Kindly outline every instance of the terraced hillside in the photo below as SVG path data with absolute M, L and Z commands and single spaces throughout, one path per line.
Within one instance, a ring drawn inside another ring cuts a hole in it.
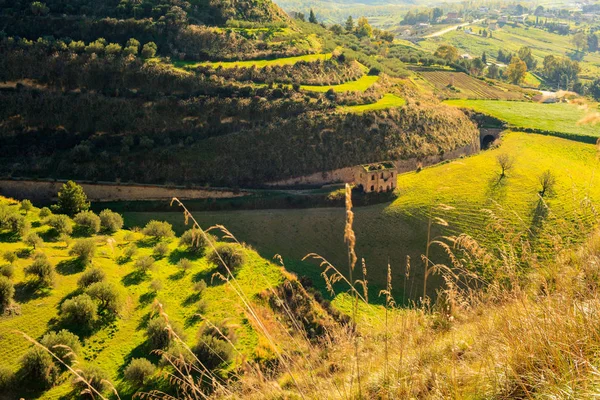
M 238 187 L 258 186 L 270 181 L 311 174 L 389 158 L 407 158 L 434 155 L 468 145 L 477 139 L 475 127 L 464 115 L 429 98 L 422 99 L 403 79 L 408 71 L 399 57 L 418 51 L 375 36 L 362 41 L 353 31 L 337 35 L 319 25 L 278 18 L 270 1 L 223 2 L 227 22 L 214 18 L 209 25 L 199 25 L 201 8 L 167 5 L 148 14 L 131 4 L 105 5 L 89 14 L 83 3 L 66 11 L 61 3 L 52 1 L 35 13 L 20 3 L 18 7 L 3 6 L 12 18 L 5 20 L 7 36 L 0 40 L 0 78 L 6 88 L 0 94 L 0 120 L 12 122 L 0 125 L 0 174 L 25 177 L 64 178 L 168 184 L 172 183 Z M 77 31 L 70 23 L 73 18 L 88 28 Z M 247 14 L 256 16 L 237 20 Z

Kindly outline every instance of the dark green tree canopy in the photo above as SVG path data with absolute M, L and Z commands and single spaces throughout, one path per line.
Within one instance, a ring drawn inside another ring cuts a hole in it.
M 88 201 L 87 196 L 81 186 L 72 181 L 66 182 L 58 194 L 58 201 L 57 205 L 59 212 L 71 216 L 83 211 L 87 211 L 91 205 Z

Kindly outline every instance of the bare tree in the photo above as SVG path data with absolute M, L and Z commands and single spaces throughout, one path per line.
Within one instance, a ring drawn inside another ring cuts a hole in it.
M 553 192 L 556 182 L 556 178 L 554 174 L 549 170 L 544 171 L 539 177 L 539 181 L 541 186 L 541 190 L 539 193 L 542 198 L 547 194 Z
M 501 169 L 500 178 L 506 177 L 506 173 L 512 169 L 514 164 L 514 158 L 509 155 L 505 153 L 497 155 L 497 159 L 498 165 L 499 165 Z

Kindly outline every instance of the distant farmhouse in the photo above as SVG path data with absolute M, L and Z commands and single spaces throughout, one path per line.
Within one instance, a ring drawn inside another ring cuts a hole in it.
M 393 162 L 380 162 L 382 163 L 377 163 L 362 165 L 356 167 L 355 178 L 355 184 L 366 193 L 377 192 L 376 193 L 393 191 L 397 185 L 397 168 Z

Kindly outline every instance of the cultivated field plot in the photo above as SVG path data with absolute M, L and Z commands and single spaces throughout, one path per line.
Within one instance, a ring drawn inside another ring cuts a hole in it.
M 574 137 L 590 137 L 594 138 L 600 136 L 600 129 L 598 125 L 582 124 L 578 123 L 588 114 L 598 112 L 598 104 L 593 103 L 586 109 L 577 105 L 565 103 L 546 104 L 531 102 L 520 102 L 484 100 L 450 100 L 445 103 L 459 107 L 468 108 L 490 115 L 507 122 L 514 127 L 519 128 L 542 130 L 552 133 L 561 133 L 568 137 L 570 135 Z
M 493 86 L 461 72 L 433 71 L 420 72 L 423 78 L 435 86 L 435 88 L 441 91 L 450 98 L 481 99 L 490 99 L 519 100 L 524 98 L 523 93 L 519 91 L 511 91 L 505 88 L 501 88 L 497 86 Z
M 398 181 L 399 198 L 391 204 L 382 204 L 354 209 L 358 257 L 366 259 L 371 296 L 376 302 L 378 290 L 384 287 L 386 280 L 386 267 L 389 259 L 392 265 L 394 289 L 401 300 L 403 290 L 408 298 L 417 292 L 423 272 L 420 257 L 425 251 L 427 232 L 427 216 L 432 213 L 448 222 L 449 228 L 436 227 L 436 233 L 469 234 L 487 245 L 495 244 L 487 225 L 491 222 L 485 209 L 492 210 L 517 230 L 526 230 L 532 228 L 565 235 L 575 241 L 584 239 L 594 218 L 581 204 L 581 200 L 587 197 L 593 202 L 600 201 L 600 186 L 597 182 L 596 146 L 549 136 L 513 132 L 506 134 L 500 148 L 424 170 L 400 175 Z M 194 214 L 204 226 L 223 224 L 241 240 L 249 243 L 268 259 L 277 254 L 282 255 L 287 268 L 301 275 L 310 276 L 316 286 L 325 290 L 320 267 L 299 261 L 308 253 L 317 252 L 343 270 L 347 265 L 347 254 L 343 239 L 345 211 L 340 208 L 324 209 L 239 211 L 231 212 L 200 212 Z M 557 178 L 555 193 L 545 199 L 550 208 L 549 217 L 542 222 L 536 212 L 539 202 L 539 175 L 550 168 Z M 181 230 L 185 229 L 180 213 L 149 213 L 125 213 L 126 224 L 141 226 L 151 219 L 167 219 Z M 505 152 L 514 158 L 514 168 L 500 181 L 497 156 Z M 407 255 L 411 257 L 411 277 L 404 290 L 403 271 Z M 538 243 L 540 253 L 555 256 L 554 249 Z M 447 262 L 442 253 L 435 249 L 434 262 Z

